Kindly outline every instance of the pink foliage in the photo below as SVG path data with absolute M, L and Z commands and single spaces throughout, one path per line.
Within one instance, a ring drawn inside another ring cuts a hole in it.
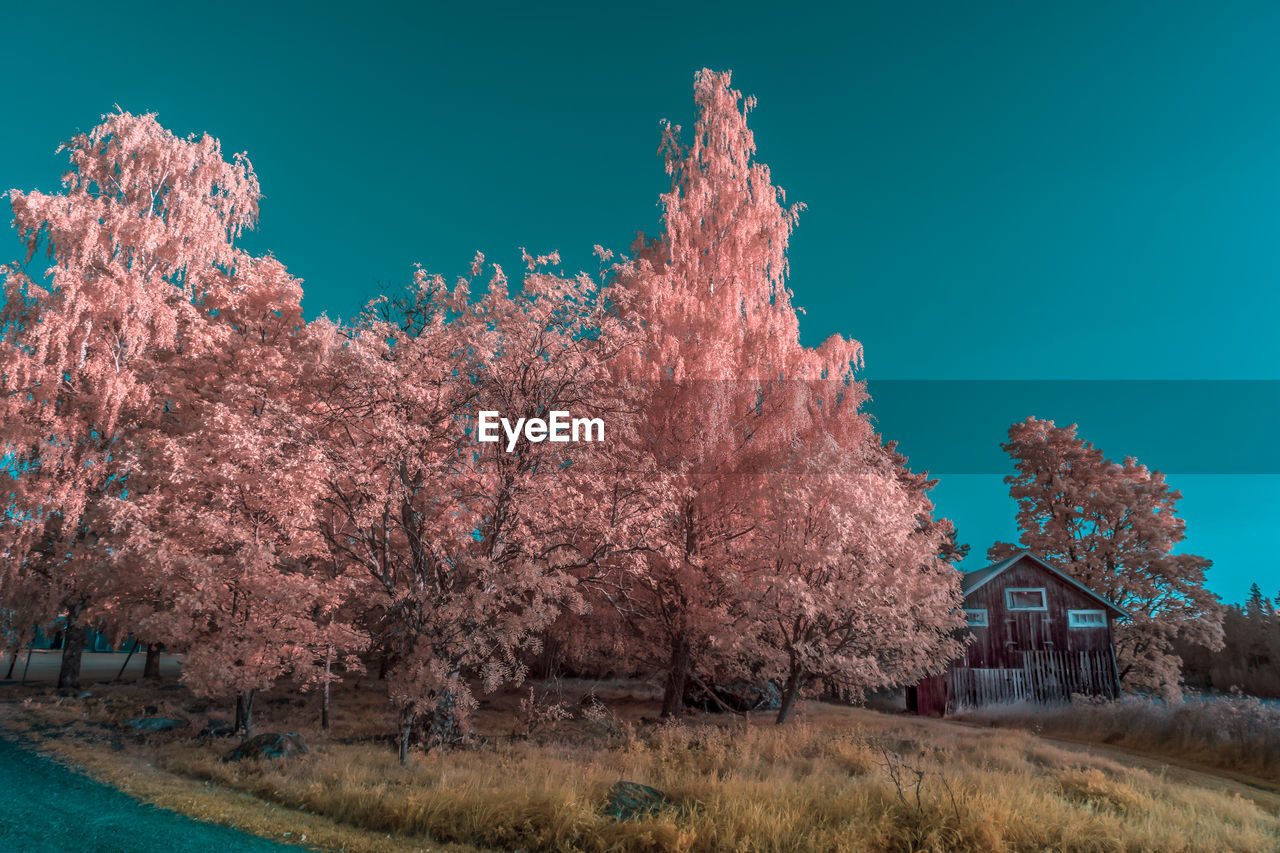
M 936 564 L 937 542 L 910 535 L 930 507 L 905 493 L 860 408 L 866 393 L 853 374 L 863 355 L 859 343 L 834 336 L 814 350 L 800 344 L 798 317 L 786 285 L 788 241 L 800 207 L 786 207 L 765 166 L 752 160 L 756 146 L 745 119 L 754 102 L 730 88 L 729 75 L 703 71 L 695 79 L 698 118 L 687 145 L 676 126 L 667 128 L 662 145 L 673 187 L 662 197 L 664 234 L 657 240 L 636 242 L 634 262 L 618 268 L 619 285 L 630 294 L 623 313 L 644 336 L 638 348 L 623 352 L 614 367 L 619 380 L 638 393 L 642 448 L 668 476 L 660 483 L 648 560 L 619 571 L 614 589 L 604 591 L 633 633 L 631 654 L 667 672 L 663 714 L 679 715 L 687 680 L 698 669 L 725 677 L 761 677 L 777 670 L 780 654 L 797 681 L 834 672 L 864 688 L 886 682 L 872 658 L 854 652 L 876 645 L 869 634 L 856 641 L 819 643 L 813 637 L 857 633 L 856 620 L 872 614 L 852 601 L 860 594 L 885 596 L 886 606 L 905 608 L 927 583 L 906 583 L 908 574 Z M 898 634 L 879 631 L 885 642 L 910 645 L 924 635 L 941 636 L 954 625 L 956 578 L 950 569 L 928 576 L 944 594 L 923 599 L 923 620 Z M 836 604 L 821 629 L 800 614 Z M 895 562 L 904 582 L 894 583 Z
M 72 159 L 60 194 L 10 192 L 16 227 L 28 246 L 28 262 L 43 247 L 49 260 L 42 284 L 18 268 L 5 270 L 4 345 L 0 352 L 0 442 L 8 462 L 20 473 L 8 494 L 10 509 L 4 519 L 4 583 L 7 597 L 29 603 L 33 584 L 47 589 L 39 621 L 67 612 L 69 635 L 92 598 L 94 586 L 109 577 L 109 526 L 98 517 L 127 486 L 129 452 L 139 432 L 162 416 L 166 400 L 153 384 L 156 365 L 183 351 L 208 346 L 201 302 L 210 293 L 225 289 L 240 259 L 232 241 L 256 216 L 259 187 L 246 158 L 225 162 L 216 139 L 178 139 L 161 127 L 152 115 L 115 114 L 63 146 Z
M 4 453 L 17 472 L 7 495 L 0 597 L 15 617 L 45 622 L 59 614 L 186 650 L 182 677 L 201 695 L 237 695 L 243 728 L 251 728 L 252 694 L 287 679 L 305 689 L 361 669 L 363 654 L 382 655 L 404 754 L 412 740 L 446 744 L 463 731 L 480 689 L 520 683 L 547 637 L 666 674 L 665 714 L 678 714 L 690 681 L 747 679 L 784 685 L 783 721 L 797 697 L 824 684 L 850 693 L 915 679 L 954 655 L 958 597 L 951 525 L 933 519 L 927 481 L 881 440 L 862 411 L 861 345 L 837 335 L 816 348 L 803 346 L 787 280 L 787 247 L 797 216 L 756 155 L 745 103 L 726 75 L 703 71 L 695 77 L 696 123 L 688 137 L 667 126 L 662 148 L 672 188 L 662 196 L 662 236 L 637 242 L 629 259 L 597 246 L 601 275 L 561 273 L 559 255 L 527 253 L 518 287 L 479 254 L 457 283 L 419 270 L 405 295 L 374 301 L 354 324 L 303 320 L 301 283 L 273 258 L 250 256 L 234 243 L 258 215 L 258 180 L 242 154 L 225 161 L 216 139 L 177 139 L 149 116 L 114 115 L 67 146 L 73 164 L 60 195 L 12 193 L 16 221 L 31 253 L 47 248 L 49 272 L 40 284 L 19 266 L 7 270 L 0 372 Z M 604 443 L 477 442 L 479 412 L 541 419 L 558 410 L 606 423 Z
M 1177 695 L 1181 662 L 1173 650 L 1173 639 L 1180 638 L 1221 648 L 1221 608 L 1203 585 L 1210 560 L 1192 554 L 1174 553 L 1175 546 L 1185 538 L 1185 522 L 1175 512 L 1180 493 L 1170 488 L 1161 472 L 1151 470 L 1130 457 L 1119 463 L 1105 458 L 1101 451 L 1077 435 L 1075 425 L 1057 427 L 1053 422 L 1030 418 L 1011 427 L 1005 449 L 1014 460 L 1017 473 L 1005 478 L 1018 505 L 1019 544 L 999 543 L 990 550 L 991 559 L 1000 559 L 1024 547 L 1045 556 L 1076 579 L 1128 611 L 1132 618 L 1117 625 L 1116 651 L 1122 679 L 1128 687 Z
M 620 486 L 625 459 L 587 446 L 521 441 L 512 453 L 497 445 L 476 443 L 476 413 L 492 409 L 516 418 L 570 408 L 578 415 L 600 414 L 611 406 L 605 367 L 622 332 L 589 276 L 560 277 L 542 269 L 555 259 L 526 257 L 530 268 L 518 295 L 510 295 L 504 272 L 495 265 L 484 293 L 472 302 L 469 278 L 449 288 L 441 277 L 420 273 L 415 288 L 404 301 L 375 303 L 354 331 L 332 330 L 322 370 L 327 389 L 318 406 L 317 446 L 327 455 L 321 504 L 324 535 L 334 562 L 358 584 L 375 641 L 390 658 L 391 699 L 401 709 L 405 739 L 419 720 L 430 714 L 429 741 L 451 740 L 474 704 L 467 678 L 477 676 L 486 689 L 523 680 L 526 654 L 537 650 L 542 631 L 560 612 L 584 610 L 575 575 L 618 551 L 625 538 L 627 488 Z M 472 275 L 482 272 L 484 258 L 477 256 Z

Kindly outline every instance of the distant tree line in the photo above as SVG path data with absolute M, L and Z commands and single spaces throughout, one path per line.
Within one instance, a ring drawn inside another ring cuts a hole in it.
M 1280 698 L 1280 616 L 1277 612 L 1280 591 L 1273 600 L 1266 597 L 1258 584 L 1253 583 L 1246 603 L 1227 605 L 1224 610 L 1222 623 L 1223 646 L 1219 652 L 1193 642 L 1181 642 L 1177 651 L 1184 661 L 1183 678 L 1188 687 L 1225 692 L 1237 689 L 1244 693 L 1265 698 Z

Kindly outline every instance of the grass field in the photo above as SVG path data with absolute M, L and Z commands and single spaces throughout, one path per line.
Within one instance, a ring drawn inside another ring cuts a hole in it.
M 958 719 L 1125 747 L 1178 759 L 1188 759 L 1207 766 L 1251 775 L 1273 783 L 1280 783 L 1280 707 L 1250 696 L 1193 697 L 1179 705 L 1131 696 L 1115 702 L 1078 701 L 1070 705 L 1044 707 L 1023 703 L 991 707 L 960 714 Z
M 313 747 L 309 755 L 284 762 L 223 762 L 229 744 L 192 738 L 213 708 L 180 690 L 148 692 L 138 687 L 101 688 L 82 700 L 36 691 L 4 706 L 4 724 L 141 797 L 177 810 L 309 847 L 336 850 L 712 851 L 1068 850 L 1072 851 L 1201 850 L 1275 851 L 1280 845 L 1280 817 L 1251 799 L 1105 756 L 1086 754 L 1021 731 L 978 728 L 816 703 L 808 705 L 796 723 L 778 728 L 770 720 L 701 715 L 677 726 L 649 720 L 657 701 L 642 684 L 542 684 L 532 706 L 519 692 L 488 698 L 477 719 L 478 740 L 468 749 L 417 755 L 403 768 L 388 743 L 357 740 L 393 729 L 376 689 L 346 689 L 337 696 L 332 738 L 316 731 L 314 705 L 282 697 L 261 703 L 258 730 L 302 731 Z M 610 787 L 621 779 L 651 785 L 666 794 L 670 808 L 642 819 L 618 821 L 603 811 Z M 145 706 L 193 720 L 191 731 L 143 736 L 122 730 L 121 723 Z M 591 687 L 598 703 L 581 697 Z

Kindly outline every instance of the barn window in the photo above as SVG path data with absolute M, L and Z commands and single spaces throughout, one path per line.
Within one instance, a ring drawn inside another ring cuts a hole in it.
M 1105 612 L 1101 610 L 1068 610 L 1068 623 L 1070 628 L 1081 628 L 1106 627 L 1107 622 Z
M 969 627 L 988 627 L 987 609 L 983 608 L 965 608 L 964 612 L 966 616 Z
M 1006 593 L 1006 607 L 1012 611 L 1047 611 L 1045 588 L 1007 588 Z

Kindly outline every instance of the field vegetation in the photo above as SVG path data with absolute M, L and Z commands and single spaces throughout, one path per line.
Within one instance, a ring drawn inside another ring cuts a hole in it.
M 1221 696 L 1193 696 L 1182 702 L 1167 702 L 1141 697 L 1127 697 L 1117 701 L 1090 701 L 1081 697 L 1069 705 L 1048 706 L 1019 703 L 990 707 L 961 714 L 960 719 L 992 725 L 1020 728 L 1055 736 L 1120 746 L 1253 776 L 1272 783 L 1280 783 L 1280 708 L 1254 697 L 1236 694 Z
M 1280 841 L 1279 804 L 1190 783 L 1016 731 L 966 726 L 819 703 L 802 706 L 796 724 L 778 727 L 767 717 L 700 714 L 678 723 L 657 722 L 658 692 L 636 683 L 557 682 L 488 697 L 477 712 L 477 734 L 466 748 L 413 753 L 403 767 L 388 736 L 396 722 L 376 690 L 345 688 L 335 696 L 332 737 L 319 730 L 314 708 L 284 696 L 266 697 L 259 712 L 264 730 L 302 731 L 312 747 L 306 755 L 288 760 L 224 762 L 232 741 L 195 737 L 211 705 L 181 690 L 151 692 L 138 687 L 99 688 L 83 699 L 39 691 L 4 707 L 4 724 L 145 799 L 207 819 L 236 823 L 266 836 L 321 849 L 592 851 L 1205 850 L 1272 851 Z M 654 809 L 623 820 L 609 810 L 610 791 L 621 780 L 652 786 L 665 798 Z M 169 733 L 135 733 L 124 721 L 145 711 L 189 719 L 189 728 Z

